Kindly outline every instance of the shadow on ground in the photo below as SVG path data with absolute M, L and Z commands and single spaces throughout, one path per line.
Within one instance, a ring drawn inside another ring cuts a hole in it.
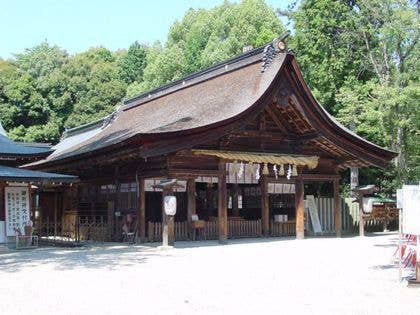
M 147 262 L 147 260 L 154 256 L 170 256 L 170 252 L 157 250 L 152 246 L 105 245 L 107 246 L 88 246 L 80 248 L 65 248 L 49 247 L 27 250 L 12 251 L 8 253 L 0 255 L 0 272 L 17 272 L 24 268 L 40 266 L 44 264 L 55 264 L 57 270 L 65 270 L 82 268 L 89 269 L 105 269 L 112 270 L 117 267 L 121 267 L 135 265 Z

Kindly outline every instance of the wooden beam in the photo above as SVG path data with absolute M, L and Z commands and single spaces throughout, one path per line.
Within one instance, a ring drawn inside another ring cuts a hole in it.
M 268 237 L 269 235 L 269 204 L 268 185 L 268 181 L 266 175 L 262 175 L 261 178 L 260 182 L 261 192 L 261 214 L 262 222 L 261 220 L 262 226 L 262 233 L 264 237 Z
M 269 105 L 265 107 L 265 109 L 266 111 L 276 124 L 283 133 L 287 135 L 289 134 L 289 130 L 288 130 L 280 119 L 276 114 L 275 111 L 278 111 L 274 108 L 273 110 L 272 105 Z
M 334 208 L 335 228 L 337 238 L 342 236 L 342 215 L 340 198 L 339 193 L 339 183 L 338 179 L 333 181 L 334 199 Z
M 142 243 L 146 241 L 146 228 L 145 207 L 145 180 L 146 179 L 142 178 L 138 180 L 138 226 L 137 224 L 138 230 L 138 240 Z
M 340 179 L 340 175 L 332 174 L 301 174 L 297 176 L 297 180 L 298 179 L 305 181 L 333 181 L 339 179 Z
M 218 177 L 218 212 L 219 244 L 226 244 L 227 242 L 228 229 L 227 220 L 227 196 L 226 173 L 226 167 L 224 161 L 219 161 L 219 169 L 220 173 Z
M 187 214 L 188 228 L 190 236 L 191 238 L 192 234 L 192 215 L 196 214 L 196 187 L 195 178 L 188 178 L 187 181 L 187 193 L 188 197 Z
M 295 185 L 295 197 L 296 219 L 296 238 L 299 239 L 303 239 L 304 237 L 304 189 L 303 180 L 299 178 L 296 178 Z

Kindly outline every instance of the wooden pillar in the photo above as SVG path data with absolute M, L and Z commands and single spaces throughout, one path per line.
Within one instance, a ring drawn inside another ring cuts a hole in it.
M 233 188 L 232 203 L 232 210 L 233 216 L 239 217 L 237 216 L 241 215 L 239 213 L 238 199 L 239 193 L 239 185 L 237 184 L 233 184 Z
M 295 197 L 296 219 L 296 239 L 303 239 L 304 237 L 304 189 L 303 180 L 300 178 L 296 178 L 295 183 Z
M 54 235 L 56 238 L 57 234 L 57 225 L 58 209 L 58 193 L 56 192 L 54 192 Z
M 115 215 L 115 212 L 119 212 L 121 211 L 120 206 L 121 194 L 120 196 L 121 188 L 120 190 L 119 172 L 119 168 L 117 165 L 115 168 L 114 180 L 115 188 L 114 208 L 113 218 L 114 234 L 115 237 L 119 238 L 119 235 L 117 235 L 118 229 L 118 225 L 119 221 Z
M 266 176 L 267 175 L 262 175 L 261 178 L 260 182 L 261 192 L 261 215 L 262 233 L 264 237 L 268 237 L 269 235 L 269 205 L 268 184 L 268 180 Z
M 337 238 L 342 236 L 342 215 L 340 198 L 339 193 L 339 181 L 338 179 L 333 181 L 334 201 L 334 208 L 335 228 Z
M 164 202 L 165 196 L 169 194 L 168 190 L 164 189 L 162 191 L 162 246 L 173 246 L 174 244 L 174 236 L 173 217 L 166 215 L 164 207 Z
M 189 224 L 191 223 L 191 219 L 192 215 L 196 214 L 196 186 L 195 179 L 190 177 L 187 181 L 187 192 L 188 196 L 187 215 L 188 215 L 187 220 Z
M 209 216 L 214 216 L 213 201 L 213 184 L 209 183 L 207 183 L 206 188 L 206 207 L 208 215 Z
M 353 197 L 357 197 L 357 195 L 354 191 L 354 190 L 358 185 L 359 187 L 359 168 L 355 167 L 350 167 L 350 196 Z
M 142 243 L 146 241 L 146 228 L 145 207 L 145 179 L 141 178 L 142 179 L 138 179 L 138 225 L 137 223 L 138 231 L 138 240 Z
M 219 244 L 226 244 L 227 242 L 228 229 L 227 218 L 227 196 L 226 173 L 226 167 L 224 162 L 220 161 L 219 164 L 219 171 L 220 173 L 218 177 L 218 222 Z
M 187 212 L 187 216 L 188 228 L 190 236 L 191 238 L 192 234 L 192 215 L 196 214 L 196 187 L 195 178 L 188 178 L 187 181 L 187 193 L 188 197 Z
M 364 236 L 364 225 L 363 208 L 363 195 L 361 194 L 360 193 L 358 197 L 359 201 L 359 236 Z

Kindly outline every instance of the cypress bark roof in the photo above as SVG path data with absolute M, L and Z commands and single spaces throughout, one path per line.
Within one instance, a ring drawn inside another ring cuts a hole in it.
M 133 145 L 141 149 L 145 157 L 173 152 L 193 145 L 188 138 L 205 133 L 216 135 L 219 127 L 225 130 L 235 122 L 246 120 L 247 115 L 260 111 L 269 104 L 268 95 L 281 95 L 282 89 L 281 82 L 289 78 L 304 97 L 305 103 L 303 110 L 311 125 L 317 130 L 321 131 L 338 146 L 369 164 L 382 167 L 397 154 L 373 144 L 356 135 L 338 123 L 316 102 L 304 81 L 293 55 L 286 51 L 279 51 L 274 42 L 264 47 L 258 48 L 189 76 L 128 100 L 114 113 L 102 121 L 102 125 L 87 129 L 85 134 L 81 128 L 77 130 L 78 138 L 68 139 L 66 145 L 57 144 L 56 151 L 45 160 L 34 163 L 31 165 L 58 164 L 71 159 L 79 159 L 96 154 L 104 154 L 108 150 L 128 145 Z M 164 143 L 168 138 L 177 139 L 169 146 Z M 151 142 L 161 149 L 152 151 L 149 149 Z

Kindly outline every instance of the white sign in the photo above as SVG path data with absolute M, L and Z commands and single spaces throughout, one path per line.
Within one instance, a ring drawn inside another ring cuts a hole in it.
M 404 234 L 420 235 L 420 185 L 404 185 L 402 191 L 403 189 L 402 198 L 402 214 L 403 212 L 402 229 Z
M 20 230 L 23 235 L 24 233 L 24 228 L 30 220 L 29 197 L 29 187 L 5 187 L 5 199 L 6 221 L 6 236 L 16 236 L 16 230 Z
M 307 195 L 306 198 L 305 207 L 307 208 L 310 215 L 314 233 L 322 233 L 322 229 L 319 218 L 317 209 L 317 205 L 316 205 L 314 196 L 312 195 Z
M 173 216 L 176 214 L 177 201 L 175 196 L 165 196 L 164 199 L 164 210 L 166 214 L 166 215 Z

